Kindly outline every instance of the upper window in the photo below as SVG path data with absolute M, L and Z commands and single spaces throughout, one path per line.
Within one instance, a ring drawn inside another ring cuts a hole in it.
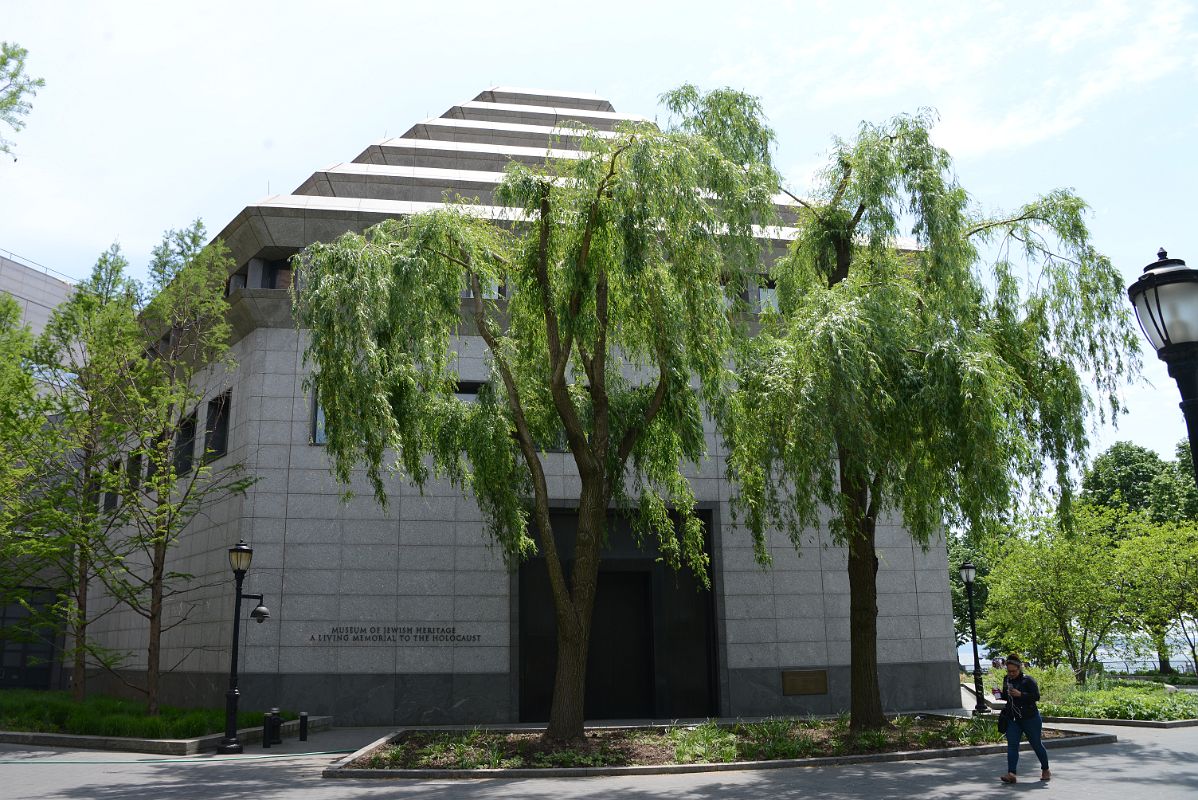
M 778 307 L 777 290 L 774 281 L 770 280 L 759 288 L 759 311 L 764 311 L 768 308 L 775 312 L 778 311 Z
M 130 492 L 136 492 L 140 486 L 143 470 L 143 453 L 139 451 L 131 454 L 126 463 L 126 470 L 127 482 Z
M 108 478 L 109 484 L 103 493 L 103 510 L 106 512 L 114 511 L 118 506 L 119 494 L 117 483 L 117 476 L 121 468 L 121 463 L 119 460 L 110 463 L 108 467 Z
M 477 395 L 485 382 L 481 381 L 470 381 L 458 380 L 454 395 L 460 400 L 471 402 L 477 401 Z
M 497 299 L 504 295 L 504 286 L 496 281 L 482 283 L 483 299 Z M 470 276 L 467 275 L 463 277 L 463 289 L 461 293 L 462 298 L 470 299 L 474 297 Z
M 176 477 L 181 477 L 189 473 L 192 467 L 194 458 L 194 448 L 197 429 L 197 412 L 193 411 L 181 421 L 176 434 L 174 457 L 174 466 Z
M 231 400 L 231 390 L 208 402 L 205 432 L 205 461 L 210 462 L 226 455 L 228 447 L 229 415 Z
M 312 419 L 310 439 L 311 443 L 315 445 L 323 445 L 327 444 L 327 435 L 325 421 L 325 413 L 314 391 L 313 393 L 312 414 Z

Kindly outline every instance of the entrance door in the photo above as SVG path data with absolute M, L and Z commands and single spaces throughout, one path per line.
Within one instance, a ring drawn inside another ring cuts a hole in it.
M 701 590 L 689 572 L 676 573 L 657 560 L 656 548 L 638 549 L 626 523 L 613 516 L 598 578 L 588 662 L 584 713 L 588 719 L 693 718 L 717 714 L 714 621 L 712 592 Z M 539 558 L 524 563 L 519 570 L 519 665 L 520 721 L 543 722 L 548 720 L 556 671 L 556 622 L 545 562 Z M 567 572 L 572 566 L 575 515 L 560 511 L 552 516 L 560 555 Z
M 650 718 L 654 716 L 654 681 L 653 626 L 650 573 L 646 571 L 600 571 L 591 631 L 584 710 L 587 719 L 619 719 Z

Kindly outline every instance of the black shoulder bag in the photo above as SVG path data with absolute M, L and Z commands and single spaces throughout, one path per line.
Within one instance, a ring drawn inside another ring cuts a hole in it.
M 1005 733 L 1007 730 L 1011 721 L 1013 712 L 1012 706 L 1014 701 L 1010 696 L 1008 692 L 1008 682 L 1005 676 L 1003 680 L 1004 684 L 1003 689 L 1008 696 L 1008 700 L 1000 712 L 997 719 L 997 728 L 1000 733 Z
M 997 728 L 1000 733 L 1006 733 L 1011 720 L 1011 710 L 1009 705 L 1001 709 L 997 719 Z

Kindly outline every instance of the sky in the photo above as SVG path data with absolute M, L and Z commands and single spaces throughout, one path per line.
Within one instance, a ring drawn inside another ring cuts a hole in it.
M 655 116 L 660 93 L 688 81 L 706 89 L 729 85 L 760 97 L 778 137 L 776 161 L 794 192 L 803 194 L 835 136 L 850 138 L 860 124 L 931 106 L 940 115 L 933 138 L 953 154 L 959 179 L 980 210 L 1010 209 L 1059 187 L 1071 187 L 1090 204 L 1092 238 L 1131 283 L 1161 246 L 1198 268 L 1198 157 L 1198 2 L 1186 0 L 1093 0 L 1082 2 L 717 2 L 522 3 L 518 2 L 222 2 L 39 2 L 0 0 L 0 39 L 27 47 L 29 73 L 46 79 L 23 131 L 2 134 L 15 142 L 16 161 L 0 158 L 0 249 L 77 279 L 86 275 L 99 253 L 117 241 L 139 274 L 163 231 L 202 219 L 215 234 L 244 207 L 271 194 L 289 193 L 317 169 L 353 158 L 370 144 L 496 85 L 561 89 L 602 94 L 620 111 Z M 1184 430 L 1175 385 L 1153 353 L 1144 354 L 1144 380 L 1125 389 L 1126 416 L 1093 432 L 1094 454 L 1118 440 L 1131 440 L 1170 457 Z

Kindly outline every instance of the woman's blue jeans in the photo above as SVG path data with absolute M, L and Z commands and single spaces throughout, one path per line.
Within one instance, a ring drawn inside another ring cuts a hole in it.
M 1021 719 L 1012 719 L 1007 729 L 1006 734 L 1008 746 L 1008 771 L 1012 774 L 1016 773 L 1019 756 L 1020 741 L 1022 736 L 1026 736 L 1038 758 L 1042 769 L 1046 771 L 1049 767 L 1047 752 L 1041 741 L 1042 727 L 1042 718 L 1038 712 L 1033 716 Z

